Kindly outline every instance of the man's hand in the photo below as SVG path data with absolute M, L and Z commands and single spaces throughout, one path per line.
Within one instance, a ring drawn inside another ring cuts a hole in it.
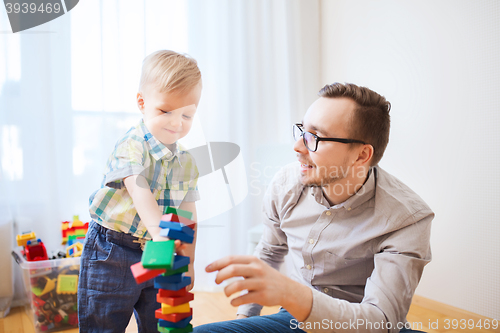
M 228 279 L 235 277 L 244 277 L 244 280 L 237 280 L 227 285 L 224 290 L 227 297 L 237 292 L 248 290 L 248 293 L 235 298 L 231 300 L 231 305 L 236 306 L 251 303 L 257 303 L 264 306 L 270 306 L 281 305 L 291 313 L 297 320 L 302 321 L 308 317 L 312 306 L 312 292 L 308 287 L 290 279 L 268 265 L 259 259 L 253 256 L 228 256 L 214 262 L 206 267 L 206 272 L 211 272 L 218 271 L 215 282 L 219 284 Z

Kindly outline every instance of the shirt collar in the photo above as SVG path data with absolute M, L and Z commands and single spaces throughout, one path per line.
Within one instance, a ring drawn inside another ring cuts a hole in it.
M 345 201 L 331 207 L 323 192 L 321 187 L 313 187 L 312 192 L 317 202 L 329 208 L 337 208 L 337 209 L 342 207 L 349 211 L 359 206 L 369 200 L 374 196 L 375 192 L 375 188 L 377 173 L 376 167 L 372 167 L 369 171 L 367 180 L 359 190 L 353 195 Z
M 345 209 L 349 210 L 354 209 L 358 207 L 373 197 L 375 193 L 375 187 L 377 174 L 376 167 L 371 167 L 368 173 L 368 178 L 360 189 L 352 196 L 343 203 L 342 204 Z
M 142 132 L 144 140 L 145 140 L 148 146 L 148 152 L 157 160 L 164 159 L 168 161 L 173 160 L 177 156 L 178 156 L 180 152 L 177 143 L 172 144 L 168 147 L 155 138 L 150 132 L 145 125 L 142 119 L 139 125 Z

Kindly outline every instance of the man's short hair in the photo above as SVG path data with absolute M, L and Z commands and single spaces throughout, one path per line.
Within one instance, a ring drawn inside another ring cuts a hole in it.
M 176 52 L 168 50 L 160 50 L 149 55 L 144 59 L 139 87 L 139 91 L 142 92 L 147 88 L 156 88 L 160 93 L 164 93 L 174 91 L 187 91 L 195 87 L 201 81 L 201 74 L 197 64 L 196 60 L 186 55 L 180 54 Z
M 351 119 L 349 128 L 348 130 L 352 139 L 360 140 L 372 145 L 374 149 L 374 153 L 371 162 L 371 166 L 377 165 L 381 159 L 387 146 L 389 140 L 390 124 L 390 114 L 391 104 L 381 95 L 365 87 L 360 87 L 354 84 L 348 83 L 335 83 L 325 86 L 319 91 L 318 95 L 322 97 L 331 98 L 337 98 L 344 97 L 349 98 L 355 102 L 357 106 Z

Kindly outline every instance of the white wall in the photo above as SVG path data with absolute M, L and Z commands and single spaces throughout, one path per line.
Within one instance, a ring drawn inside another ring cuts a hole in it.
M 499 172 L 500 150 L 500 2 L 496 0 L 396 1 L 343 1 L 323 0 L 321 4 L 322 16 L 322 83 L 351 82 L 369 87 L 385 95 L 392 104 L 392 126 L 390 142 L 381 166 L 401 179 L 421 195 L 436 213 L 432 231 L 433 261 L 426 268 L 416 294 L 492 318 L 500 318 L 500 176 Z

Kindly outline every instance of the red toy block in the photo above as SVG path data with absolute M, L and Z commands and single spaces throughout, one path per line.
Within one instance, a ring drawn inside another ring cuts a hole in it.
M 142 266 L 142 262 L 138 262 L 130 267 L 130 268 L 135 279 L 137 283 L 138 284 L 139 284 L 154 278 L 157 276 L 166 272 L 166 269 L 147 269 Z
M 176 291 L 164 289 L 158 289 L 158 293 L 157 295 L 162 298 L 169 297 L 182 297 L 186 296 L 188 292 L 187 291 L 185 287 Z
M 161 319 L 172 322 L 177 322 L 192 315 L 193 314 L 193 310 L 191 308 L 189 312 L 183 313 L 175 313 L 166 315 L 162 314 L 162 310 L 158 308 L 155 312 L 155 316 L 157 319 Z
M 166 214 L 162 216 L 161 220 L 166 221 L 175 222 L 179 222 L 184 224 L 192 229 L 194 229 L 196 222 L 185 217 L 180 216 L 170 213 L 172 214 Z
M 157 296 L 157 302 L 160 303 L 169 304 L 167 305 L 175 306 L 183 304 L 193 300 L 194 298 L 194 294 L 188 292 L 187 291 L 186 296 L 176 297 L 161 297 L 158 293 Z

